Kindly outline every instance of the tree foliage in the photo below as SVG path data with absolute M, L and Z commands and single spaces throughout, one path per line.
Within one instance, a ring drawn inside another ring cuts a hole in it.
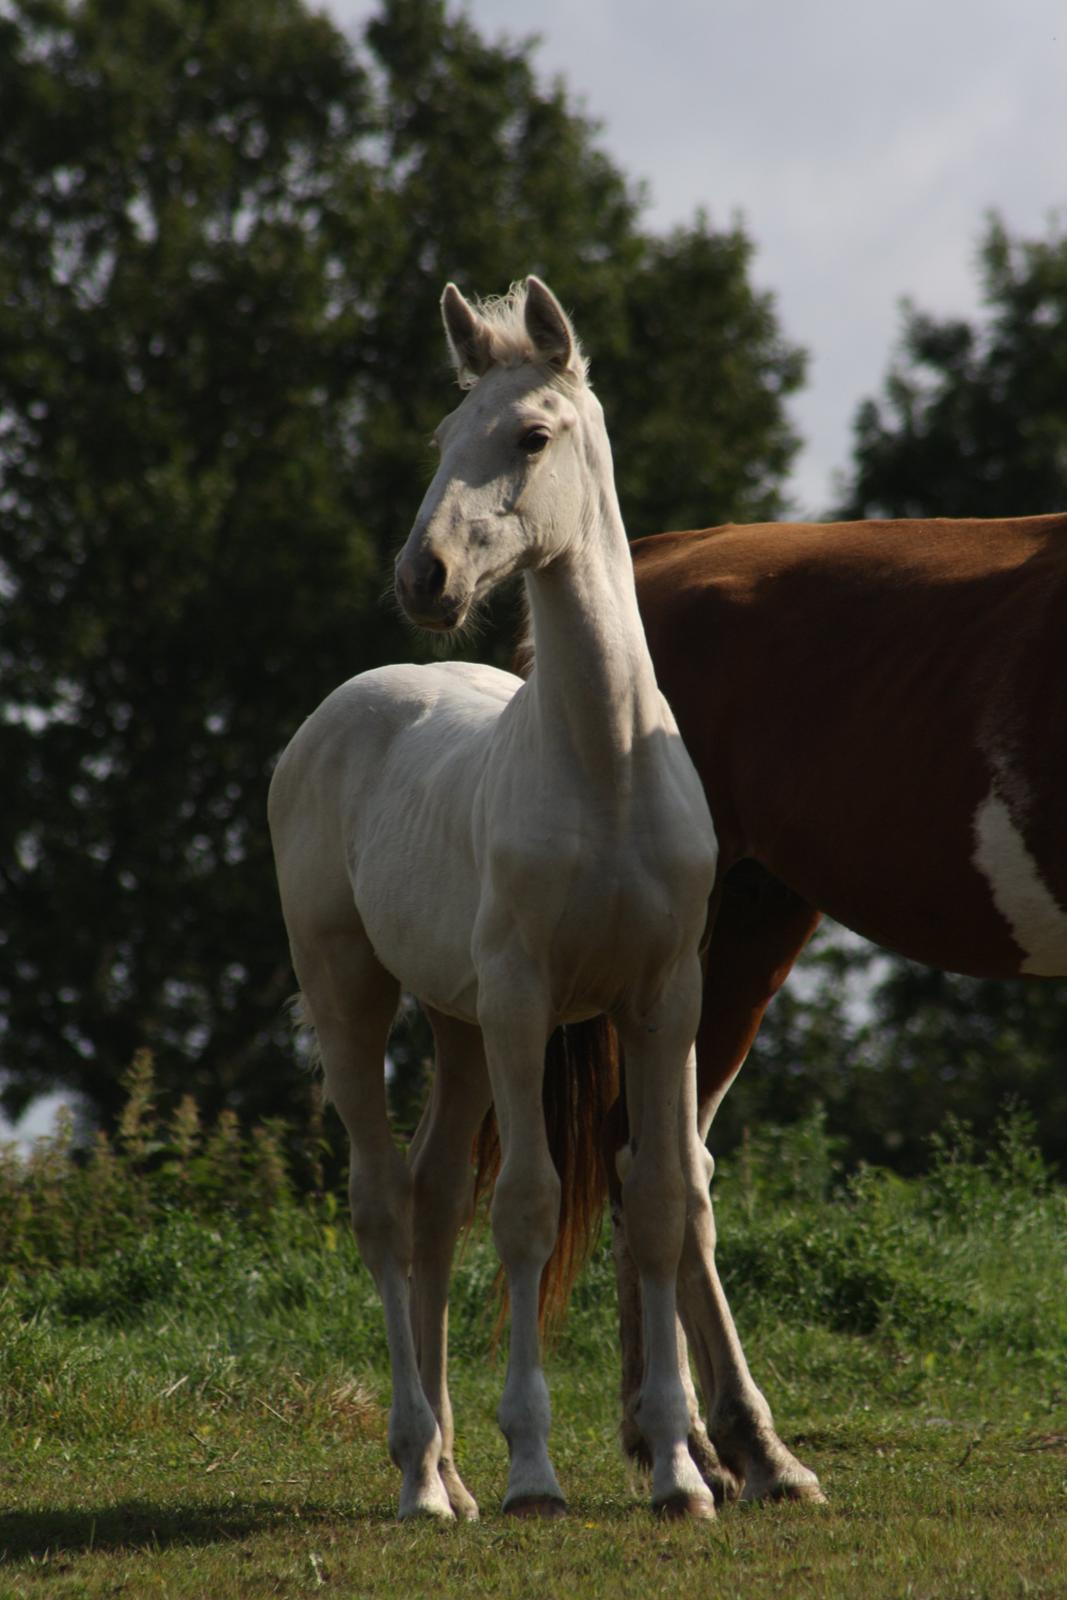
M 0 11 L 0 729 L 6 825 L 0 856 L 0 1059 L 9 1113 L 56 1085 L 79 1091 L 105 1120 L 117 1113 L 121 1072 L 141 1045 L 155 1050 L 160 1084 L 194 1092 L 210 1116 L 227 1102 L 277 1112 L 305 1091 L 291 1068 L 280 1004 L 291 985 L 263 818 L 266 785 L 274 756 L 323 694 L 355 670 L 417 651 L 382 599 L 391 560 L 421 498 L 427 435 L 449 401 L 436 300 L 447 276 L 476 293 L 501 289 L 528 270 L 543 274 L 572 309 L 591 352 L 618 451 L 621 497 L 633 529 L 776 514 L 795 442 L 782 403 L 802 379 L 802 357 L 780 336 L 771 302 L 748 285 L 750 246 L 739 226 L 716 232 L 704 218 L 664 239 L 642 230 L 640 195 L 610 161 L 560 85 L 540 86 L 526 45 L 487 42 L 439 0 L 385 0 L 356 45 L 296 0 L 5 0 Z
M 1012 239 L 996 217 L 989 222 L 979 254 L 985 314 L 977 325 L 957 318 L 937 319 L 905 303 L 900 355 L 889 371 L 881 401 L 867 400 L 859 409 L 855 423 L 854 470 L 842 516 L 1010 516 L 1063 510 L 1067 498 L 1067 220 L 1051 225 L 1047 239 Z
M 1067 984 L 1051 981 L 974 979 L 910 963 L 828 923 L 821 929 L 798 974 L 773 1002 L 745 1067 L 716 1117 L 711 1142 L 717 1153 L 742 1143 L 748 1130 L 799 1122 L 819 1107 L 846 1167 L 862 1161 L 913 1173 L 927 1169 L 937 1137 L 951 1127 L 966 1129 L 980 1150 L 988 1149 L 1001 1119 L 1018 1111 L 1026 1114 L 1045 1157 L 1067 1173 Z

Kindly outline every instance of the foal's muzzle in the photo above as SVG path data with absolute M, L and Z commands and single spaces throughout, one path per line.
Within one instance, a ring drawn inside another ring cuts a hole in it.
M 461 602 L 447 596 L 448 572 L 446 565 L 432 550 L 421 550 L 411 555 L 398 557 L 395 568 L 395 591 L 402 608 L 410 621 L 420 626 L 440 631 L 447 631 L 455 627 L 461 619 L 463 607 Z

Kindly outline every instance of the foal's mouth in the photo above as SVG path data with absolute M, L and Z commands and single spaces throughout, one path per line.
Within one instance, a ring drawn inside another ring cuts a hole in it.
M 466 619 L 469 609 L 469 601 L 464 600 L 436 606 L 425 611 L 421 611 L 416 607 L 401 601 L 402 609 L 410 622 L 421 629 L 438 634 L 450 634 L 461 628 Z

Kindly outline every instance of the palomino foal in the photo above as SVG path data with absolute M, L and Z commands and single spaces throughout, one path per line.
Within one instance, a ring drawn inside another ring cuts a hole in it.
M 282 756 L 271 787 L 270 816 L 283 908 L 306 1014 L 317 1034 L 327 1086 L 351 1138 L 350 1204 L 356 1237 L 383 1300 L 393 1374 L 390 1450 L 403 1475 L 399 1514 L 477 1514 L 451 1460 L 452 1426 L 444 1374 L 448 1271 L 456 1232 L 469 1198 L 471 1137 L 493 1099 L 503 1155 L 491 1209 L 492 1232 L 507 1275 L 511 1312 L 508 1370 L 498 1418 L 511 1452 L 505 1509 L 550 1514 L 564 1503 L 548 1452 L 549 1403 L 538 1343 L 538 1285 L 556 1235 L 561 1191 L 546 1139 L 541 1093 L 546 1043 L 557 1024 L 608 1014 L 624 1045 L 630 1135 L 621 1190 L 626 1234 L 642 1285 L 645 1363 L 637 1416 L 653 1459 L 652 1505 L 709 1517 L 714 1503 L 687 1451 L 688 1410 L 676 1339 L 675 1286 L 687 1220 L 709 1209 L 707 1161 L 696 1126 L 694 1049 L 702 983 L 698 951 L 716 866 L 716 842 L 702 788 L 657 685 L 640 621 L 604 422 L 569 322 L 549 290 L 534 277 L 505 300 L 474 310 L 451 284 L 441 300 L 450 348 L 466 398 L 436 431 L 441 461 L 396 565 L 396 595 L 414 623 L 450 632 L 503 577 L 522 571 L 532 618 L 537 665 L 527 682 L 487 667 L 452 663 L 381 668 L 344 683 L 305 723 Z M 401 987 L 428 1007 L 438 1044 L 434 1096 L 408 1168 L 389 1134 L 383 1090 L 383 1053 Z

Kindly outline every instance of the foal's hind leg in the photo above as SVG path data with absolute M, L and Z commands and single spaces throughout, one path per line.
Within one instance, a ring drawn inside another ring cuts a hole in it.
M 695 1056 L 690 1042 L 699 1010 L 699 973 L 694 956 L 690 970 L 680 972 L 650 1014 L 615 1018 L 625 1053 L 630 1144 L 621 1163 L 623 1216 L 628 1247 L 639 1273 L 644 1355 L 640 1394 L 632 1416 L 652 1454 L 652 1505 L 670 1515 L 714 1516 L 714 1501 L 689 1452 L 690 1410 L 681 1371 L 676 1286 L 689 1212 L 707 1200 L 707 1182 L 695 1122 Z
M 819 913 L 753 862 L 741 862 L 730 871 L 721 890 L 707 959 L 701 1022 L 697 1037 L 699 1126 L 702 1138 L 756 1036 L 764 1012 L 819 922 Z M 690 1451 L 717 1499 L 737 1496 L 743 1482 L 745 1498 L 822 1498 L 815 1477 L 793 1457 L 775 1433 L 768 1406 L 748 1373 L 714 1262 L 714 1219 L 709 1203 L 702 1240 L 694 1239 L 692 1221 L 687 1228 L 686 1260 L 692 1261 L 694 1249 L 701 1262 L 695 1301 L 691 1272 L 685 1271 L 679 1281 L 679 1308 L 690 1338 L 717 1452 L 706 1432 L 690 1384 Z M 616 1226 L 616 1268 L 619 1292 L 623 1396 L 623 1443 L 629 1453 L 641 1461 L 646 1452 L 633 1416 L 643 1359 L 637 1274 L 620 1229 Z M 717 1365 L 725 1387 L 716 1384 Z
M 741 862 L 727 877 L 707 960 L 702 1018 L 698 1038 L 698 1124 L 703 1139 L 756 1034 L 765 1010 L 820 920 L 820 913 L 753 862 Z M 689 1229 L 679 1288 L 681 1310 L 704 1393 L 709 1432 L 722 1462 L 742 1481 L 744 1499 L 824 1500 L 816 1476 L 793 1456 L 776 1432 L 769 1405 L 751 1377 L 716 1266 L 714 1214 L 709 1204 Z
M 644 1367 L 644 1347 L 640 1282 L 625 1232 L 621 1187 L 615 1155 L 628 1142 L 625 1121 L 619 1134 L 621 1102 L 616 1105 L 611 1119 L 616 1125 L 605 1134 L 605 1151 L 611 1206 L 613 1256 L 616 1278 L 621 1362 L 620 1394 L 622 1405 L 620 1440 L 625 1454 L 643 1470 L 651 1470 L 652 1456 L 635 1417 Z M 717 1505 L 739 1497 L 742 1488 L 735 1475 L 722 1465 L 707 1433 L 689 1367 L 689 1350 L 680 1318 L 676 1328 L 680 1373 L 688 1416 L 688 1450 Z
M 441 1429 L 442 1447 L 438 1470 L 454 1512 L 467 1520 L 477 1520 L 478 1507 L 461 1480 L 454 1461 L 454 1424 L 447 1382 L 448 1301 L 449 1278 L 457 1235 L 471 1213 L 473 1180 L 471 1156 L 474 1137 L 492 1100 L 479 1029 L 427 1009 L 435 1039 L 435 1071 L 431 1094 L 409 1154 L 414 1182 L 414 1258 L 412 1288 L 412 1317 L 423 1388 Z
M 438 1471 L 442 1439 L 434 1413 L 423 1391 L 417 1366 L 410 1316 L 409 1280 L 413 1255 L 413 1185 L 408 1165 L 394 1144 L 388 1120 L 384 1084 L 384 1051 L 398 999 L 398 985 L 377 961 L 358 920 L 310 939 L 299 940 L 290 927 L 294 964 L 322 1057 L 326 1088 L 347 1129 L 351 1147 L 349 1190 L 352 1222 L 362 1256 L 377 1285 L 383 1304 L 391 1363 L 392 1395 L 389 1429 L 389 1452 L 402 1474 L 399 1516 L 424 1514 L 451 1519 L 453 1513 Z

